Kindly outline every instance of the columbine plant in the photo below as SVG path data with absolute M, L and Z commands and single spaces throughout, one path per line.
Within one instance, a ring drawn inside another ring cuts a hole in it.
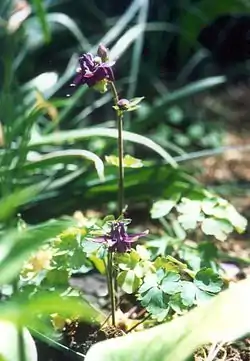
M 117 207 L 118 219 L 111 222 L 109 232 L 100 237 L 95 238 L 94 241 L 102 243 L 107 246 L 108 253 L 107 272 L 111 302 L 112 314 L 112 324 L 115 325 L 115 295 L 114 288 L 116 276 L 113 253 L 124 253 L 131 250 L 131 243 L 135 241 L 140 237 L 144 236 L 147 232 L 129 235 L 126 230 L 127 220 L 123 220 L 124 210 L 124 175 L 123 152 L 123 116 L 125 111 L 132 111 L 138 108 L 138 105 L 143 98 L 135 98 L 130 100 L 124 99 L 120 99 L 115 84 L 115 80 L 112 68 L 116 62 L 109 60 L 109 56 L 108 51 L 105 46 L 101 44 L 98 48 L 96 57 L 90 53 L 84 54 L 79 57 L 79 66 L 77 69 L 77 74 L 73 81 L 72 86 L 86 85 L 104 94 L 109 88 L 112 93 L 114 102 L 113 108 L 115 109 L 117 118 L 118 140 L 118 167 L 119 171 L 118 190 L 118 203 Z

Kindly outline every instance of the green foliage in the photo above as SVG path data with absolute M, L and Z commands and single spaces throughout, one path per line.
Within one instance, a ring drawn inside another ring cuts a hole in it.
M 31 295 L 28 299 L 26 295 L 21 293 L 18 295 L 13 296 L 13 298 L 7 302 L 0 305 L 0 320 L 9 321 L 17 325 L 30 327 L 47 333 L 51 328 L 50 322 L 45 322 L 46 319 L 50 321 L 50 316 L 55 313 L 60 315 L 65 318 L 78 317 L 88 322 L 94 321 L 98 323 L 98 322 L 103 320 L 103 315 L 92 307 L 90 304 L 81 297 L 73 295 L 67 297 L 59 294 L 58 292 L 41 292 L 33 296 Z
M 157 219 L 165 216 L 169 214 L 169 213 L 177 203 L 178 199 L 177 197 L 175 200 L 160 200 L 154 203 L 150 212 L 151 214 L 152 219 Z
M 169 313 L 170 310 L 181 314 L 189 308 L 195 305 L 197 305 L 209 299 L 214 295 L 221 291 L 223 284 L 222 279 L 210 268 L 202 269 L 194 275 L 193 280 L 186 280 L 186 276 L 175 271 L 168 271 L 162 268 L 158 268 L 156 272 L 145 276 L 142 286 L 138 290 L 140 299 L 142 304 L 158 321 L 162 321 Z
M 139 159 L 133 157 L 127 154 L 127 155 L 124 156 L 123 160 L 123 164 L 124 168 L 139 168 L 143 167 L 143 162 Z M 117 156 L 111 155 L 109 156 L 105 156 L 105 159 L 107 163 L 118 167 L 119 161 Z
M 0 266 L 0 285 L 13 281 L 20 271 L 24 262 L 31 253 L 31 252 L 36 250 L 49 239 L 55 236 L 69 225 L 69 221 L 50 221 L 43 224 L 36 226 L 30 227 L 21 231 L 17 230 L 13 230 L 5 232 L 0 238 L 1 255 Z
M 180 197 L 180 194 L 176 192 L 176 197 L 172 196 L 174 200 L 160 200 L 154 203 L 151 210 L 151 217 L 155 219 L 167 216 L 174 207 L 177 212 L 177 220 L 184 230 L 195 230 L 199 225 L 205 235 L 210 235 L 221 241 L 225 241 L 230 233 L 235 230 L 239 233 L 241 233 L 245 231 L 247 224 L 247 220 L 237 212 L 235 208 L 227 201 L 207 191 L 199 191 L 194 199 L 191 191 L 189 199 L 187 193 L 185 197 Z
M 50 42 L 51 38 L 51 35 L 49 25 L 47 20 L 47 16 L 44 4 L 44 2 L 40 0 L 32 0 L 32 2 L 36 10 L 37 16 L 37 17 L 40 22 L 44 37 L 44 39 L 46 42 Z
M 250 299 L 249 284 L 249 280 L 243 280 L 230 289 L 222 293 L 206 304 L 191 311 L 185 315 L 174 320 L 144 331 L 99 343 L 93 346 L 86 356 L 86 361 L 105 361 L 111 359 L 115 361 L 124 361 L 130 359 L 137 361 L 146 361 L 150 360 L 163 361 L 184 361 L 201 345 L 211 342 L 226 342 L 244 336 L 250 329 L 249 325 L 250 323 L 248 310 Z M 244 294 L 244 297 L 239 298 L 239 294 Z M 235 307 L 236 303 L 238 307 Z
M 141 280 L 145 274 L 149 271 L 153 269 L 152 263 L 148 260 L 149 256 L 146 251 L 143 247 L 137 246 L 137 250 L 132 249 L 130 253 L 121 254 L 121 255 L 117 254 L 115 260 L 121 272 L 118 273 L 117 281 L 122 290 L 129 294 L 135 293 L 138 289 L 141 283 Z
M 103 222 L 93 217 L 92 224 L 87 220 L 80 226 L 70 219 L 48 221 L 48 219 L 72 213 L 75 209 L 107 209 L 116 198 L 117 188 L 116 154 L 106 157 L 105 173 L 103 160 L 106 154 L 115 154 L 117 137 L 113 115 L 105 105 L 112 100 L 109 93 L 97 99 L 84 86 L 67 98 L 65 87 L 75 72 L 76 58 L 75 52 L 92 51 L 93 45 L 101 40 L 106 44 L 115 44 L 111 51 L 112 57 L 116 58 L 123 54 L 119 61 L 126 63 L 132 59 L 131 70 L 126 67 L 118 83 L 118 91 L 129 80 L 128 99 L 132 98 L 128 110 L 136 110 L 142 98 L 133 98 L 137 86 L 138 94 L 145 94 L 146 99 L 135 114 L 124 114 L 125 130 L 123 136 L 130 155 L 124 156 L 126 201 L 131 209 L 139 202 L 146 210 L 149 202 L 156 200 L 151 209 L 151 218 L 160 220 L 164 229 L 160 236 L 152 234 L 145 247 L 138 245 L 129 253 L 114 255 L 118 284 L 125 293 L 134 294 L 152 317 L 160 322 L 188 312 L 183 318 L 162 326 L 159 333 L 157 328 L 151 330 L 152 351 L 145 352 L 141 336 L 133 335 L 131 345 L 122 339 L 119 357 L 110 354 L 112 347 L 101 353 L 95 353 L 102 345 L 94 347 L 87 359 L 123 359 L 151 359 L 182 361 L 199 345 L 212 339 L 211 335 L 219 328 L 219 339 L 224 332 L 233 330 L 237 336 L 249 329 L 243 314 L 245 303 L 239 311 L 233 308 L 234 293 L 228 293 L 207 306 L 189 313 L 190 309 L 217 295 L 225 285 L 218 273 L 218 252 L 214 242 L 202 242 L 192 247 L 186 244 L 187 231 L 203 231 L 202 238 L 224 241 L 232 231 L 243 232 L 247 222 L 228 201 L 204 190 L 184 169 L 177 166 L 176 154 L 184 156 L 183 160 L 191 158 L 179 146 L 189 149 L 198 146 L 218 145 L 217 129 L 206 123 L 206 112 L 195 110 L 191 102 L 192 97 L 216 88 L 227 81 L 224 76 L 211 77 L 187 84 L 170 84 L 170 93 L 159 77 L 159 67 L 153 57 L 160 57 L 160 50 L 164 48 L 158 41 L 166 31 L 169 43 L 173 34 L 179 33 L 182 57 L 189 46 L 193 47 L 202 18 L 196 14 L 205 13 L 207 21 L 223 11 L 225 2 L 212 6 L 206 1 L 189 4 L 173 22 L 183 24 L 187 35 L 166 21 L 172 10 L 161 9 L 164 22 L 147 20 L 149 1 L 134 0 L 124 14 L 113 14 L 107 19 L 100 2 L 100 8 L 91 3 L 77 1 L 53 4 L 39 0 L 32 0 L 32 8 L 27 4 L 25 17 L 19 21 L 15 20 L 11 1 L 3 1 L 0 6 L 1 25 L 0 30 L 1 49 L 0 60 L 0 126 L 0 228 L 0 277 L 1 293 L 8 286 L 7 302 L 0 304 L 0 320 L 51 334 L 51 314 L 56 313 L 63 317 L 76 317 L 89 322 L 104 322 L 104 316 L 87 302 L 79 291 L 73 290 L 69 283 L 70 277 L 77 272 L 85 273 L 94 268 L 102 274 L 106 273 L 107 251 L 103 245 L 93 241 L 94 237 L 103 232 L 114 217 L 106 217 Z M 142 51 L 144 36 L 146 43 L 156 47 L 145 62 Z M 231 0 L 227 8 L 247 9 L 246 5 Z M 228 304 L 230 315 L 235 313 L 228 328 L 224 326 L 229 319 L 223 313 Z M 15 219 L 18 212 L 26 222 Z M 12 342 L 13 336 L 5 334 L 10 339 L 6 344 Z M 83 23 L 80 14 L 87 14 Z M 98 24 L 94 32 L 88 31 Z M 162 341 L 161 334 L 168 336 Z M 103 29 L 107 32 L 102 39 Z M 211 320 L 203 317 L 212 315 Z

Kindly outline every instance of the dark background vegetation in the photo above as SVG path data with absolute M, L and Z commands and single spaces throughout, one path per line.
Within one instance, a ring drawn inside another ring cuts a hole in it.
M 70 140 L 57 145 L 55 139 L 50 143 L 27 149 L 28 142 L 51 133 L 52 139 L 54 131 L 82 130 L 98 127 L 114 128 L 115 122 L 109 94 L 102 95 L 81 87 L 74 94 L 69 86 L 77 65 L 77 55 L 87 51 L 95 52 L 100 40 L 111 49 L 124 34 L 125 50 L 116 61 L 115 72 L 119 92 L 122 97 L 146 96 L 140 110 L 125 118 L 125 129 L 145 136 L 155 141 L 180 161 L 188 168 L 189 173 L 200 175 L 208 166 L 203 164 L 202 149 L 215 149 L 220 154 L 222 144 L 230 145 L 227 140 L 228 131 L 248 130 L 247 91 L 247 67 L 242 67 L 249 54 L 249 2 L 240 0 L 213 1 L 209 0 L 163 1 L 82 1 L 78 0 L 46 1 L 2 1 L 0 7 L 2 23 L 1 30 L 1 120 L 4 125 L 17 124 L 5 140 L 14 149 L 23 149 L 23 155 L 19 161 L 19 171 L 8 175 L 13 190 L 24 184 L 33 184 L 49 178 L 51 183 L 46 186 L 43 194 L 27 207 L 26 214 L 32 222 L 70 212 L 76 209 L 89 209 L 112 210 L 116 189 L 116 169 L 108 166 L 106 170 L 107 178 L 106 183 L 100 183 L 92 164 L 86 161 L 71 158 L 71 165 L 66 160 L 59 164 L 55 160 L 45 161 L 40 169 L 37 165 L 24 172 L 22 165 L 26 155 L 35 160 L 52 151 L 64 151 L 68 149 L 84 149 L 94 152 L 103 159 L 105 155 L 115 153 L 116 140 L 99 135 Z M 150 202 L 155 197 L 167 196 L 169 184 L 175 180 L 177 172 L 173 172 L 167 167 L 161 167 L 163 161 L 151 150 L 135 143 L 126 142 L 126 152 L 147 161 L 147 169 L 127 170 L 127 200 L 131 209 L 138 202 Z M 14 31 L 9 24 L 16 14 L 30 13 L 24 21 L 14 20 Z M 27 112 L 35 104 L 38 110 L 32 118 Z M 191 158 L 202 159 L 200 163 L 186 163 Z M 1 165 L 8 166 L 10 159 L 6 156 Z M 205 35 L 201 31 L 213 26 Z M 37 89 L 43 100 L 37 100 Z M 156 195 L 151 195 L 153 182 Z M 25 141 L 20 138 L 23 131 L 26 137 Z M 2 180 L 2 192 L 7 181 Z M 46 77 L 36 80 L 42 73 Z M 132 30 L 132 40 L 127 42 Z M 235 73 L 236 65 L 241 68 Z M 227 179 L 231 186 L 233 179 Z M 213 179 L 212 183 L 217 183 L 218 179 Z

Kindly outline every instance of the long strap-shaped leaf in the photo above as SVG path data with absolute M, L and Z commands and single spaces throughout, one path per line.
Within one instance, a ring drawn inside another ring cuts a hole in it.
M 75 130 L 67 131 L 56 132 L 50 135 L 44 136 L 30 142 L 29 147 L 32 149 L 38 148 L 44 145 L 52 145 L 50 144 L 58 145 L 70 143 L 78 141 L 92 137 L 104 137 L 113 138 L 117 139 L 118 135 L 117 130 L 113 129 L 99 127 L 97 128 L 87 128 L 79 130 Z M 124 131 L 123 136 L 125 140 L 145 146 L 151 149 L 157 153 L 168 163 L 173 167 L 177 167 L 177 164 L 174 160 L 172 156 L 159 145 L 150 139 L 144 136 L 134 133 L 128 131 Z

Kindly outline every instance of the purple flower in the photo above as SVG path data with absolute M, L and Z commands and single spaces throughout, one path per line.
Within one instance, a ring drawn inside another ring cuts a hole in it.
M 111 223 L 111 228 L 110 232 L 105 235 L 101 237 L 98 237 L 93 240 L 96 242 L 103 243 L 107 244 L 110 251 L 121 253 L 125 253 L 131 249 L 131 243 L 137 241 L 137 239 L 148 234 L 148 231 L 143 232 L 135 234 L 132 234 L 128 235 L 126 231 L 124 222 L 120 221 L 115 221 Z
M 94 57 L 90 52 L 79 57 L 79 62 L 80 66 L 77 70 L 78 73 L 72 83 L 71 86 L 85 85 L 86 83 L 89 87 L 93 87 L 97 86 L 99 90 L 105 91 L 105 87 L 108 81 L 114 81 L 114 77 L 112 69 L 114 62 L 102 62 L 102 59 L 98 56 Z M 102 88 L 98 87 L 101 82 Z

